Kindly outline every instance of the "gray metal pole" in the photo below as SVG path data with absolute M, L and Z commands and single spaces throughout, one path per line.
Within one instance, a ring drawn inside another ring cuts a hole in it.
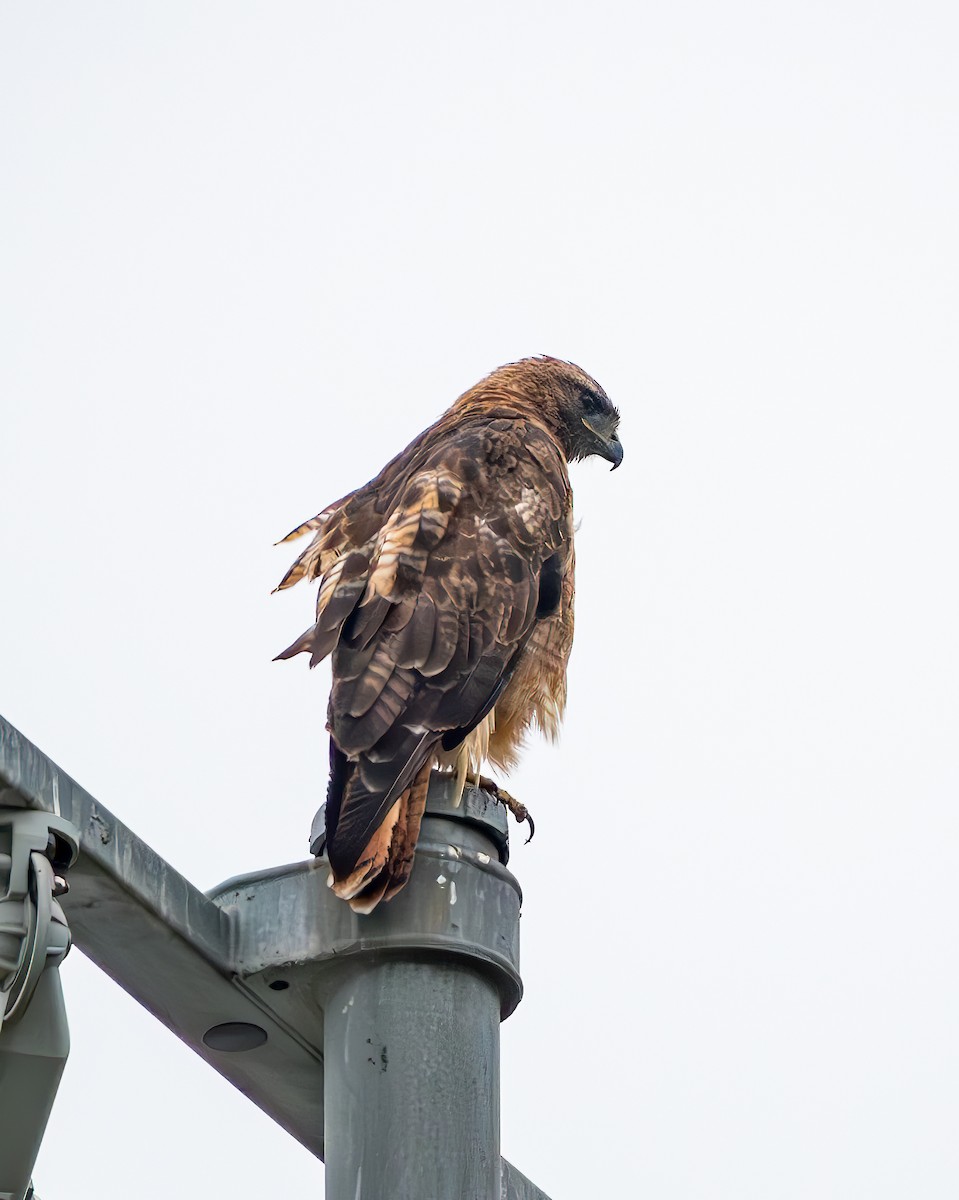
M 492 981 L 460 963 L 397 960 L 363 963 L 349 971 L 326 1005 L 324 1035 L 326 1196 L 330 1200 L 491 1200 L 500 1194 L 499 1045 L 500 999 Z
M 516 1005 L 519 984 L 514 955 L 518 933 L 519 893 L 515 881 L 500 863 L 506 854 L 505 814 L 482 793 L 469 792 L 455 805 L 448 780 L 434 779 L 408 893 L 357 922 L 353 951 L 324 1000 L 326 1200 L 497 1200 L 501 1197 L 499 1027 L 502 1015 Z

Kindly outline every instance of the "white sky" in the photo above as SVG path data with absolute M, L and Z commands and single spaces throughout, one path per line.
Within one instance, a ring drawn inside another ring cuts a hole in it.
M 197 885 L 301 857 L 326 778 L 325 673 L 269 660 L 309 623 L 310 593 L 268 596 L 291 556 L 274 538 L 368 477 L 477 378 L 501 362 L 540 351 L 574 359 L 596 376 L 623 410 L 624 466 L 613 476 L 597 461 L 574 468 L 579 533 L 578 608 L 567 731 L 559 747 L 534 747 L 511 782 L 537 816 L 537 838 L 512 859 L 524 890 L 522 1006 L 503 1028 L 503 1153 L 553 1197 L 647 1195 L 662 1200 L 953 1199 L 959 1192 L 959 962 L 954 917 L 959 900 L 957 346 L 959 306 L 959 18 L 953 3 L 369 4 L 165 3 L 7 3 L 0 14 L 0 512 L 0 711 Z M 75 952 L 64 967 L 74 1047 L 35 1177 L 42 1200 L 320 1194 L 322 1167 Z

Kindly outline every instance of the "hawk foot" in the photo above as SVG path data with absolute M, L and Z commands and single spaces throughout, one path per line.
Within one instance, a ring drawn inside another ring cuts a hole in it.
M 478 776 L 475 782 L 476 786 L 492 795 L 497 801 L 505 806 L 519 823 L 527 822 L 529 826 L 529 835 L 526 840 L 527 845 L 532 839 L 535 832 L 535 824 L 526 806 L 488 777 Z

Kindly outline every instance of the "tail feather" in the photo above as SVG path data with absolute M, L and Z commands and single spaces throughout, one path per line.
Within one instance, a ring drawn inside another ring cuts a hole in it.
M 384 898 L 387 902 L 405 885 L 412 871 L 420 827 L 425 808 L 432 767 L 428 760 L 421 769 L 408 790 L 404 794 L 405 802 L 402 806 L 392 837 L 390 857 L 387 866 L 388 884 Z
M 332 873 L 330 885 L 336 895 L 349 902 L 355 912 L 370 913 L 381 900 L 389 900 L 404 886 L 412 870 L 414 853 L 426 800 L 432 763 L 430 759 L 423 763 L 412 780 L 396 797 L 383 815 L 378 816 L 385 799 L 365 786 L 357 763 L 351 762 L 331 740 L 331 771 L 327 807 L 327 847 Z M 357 843 L 358 829 L 369 829 L 371 817 L 377 823 L 367 838 Z

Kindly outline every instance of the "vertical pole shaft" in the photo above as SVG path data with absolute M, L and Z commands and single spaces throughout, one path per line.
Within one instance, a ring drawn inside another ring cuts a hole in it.
M 498 1200 L 500 1183 L 499 1050 L 500 998 L 495 983 L 455 957 L 363 959 L 345 975 L 324 1008 L 326 1200 Z

